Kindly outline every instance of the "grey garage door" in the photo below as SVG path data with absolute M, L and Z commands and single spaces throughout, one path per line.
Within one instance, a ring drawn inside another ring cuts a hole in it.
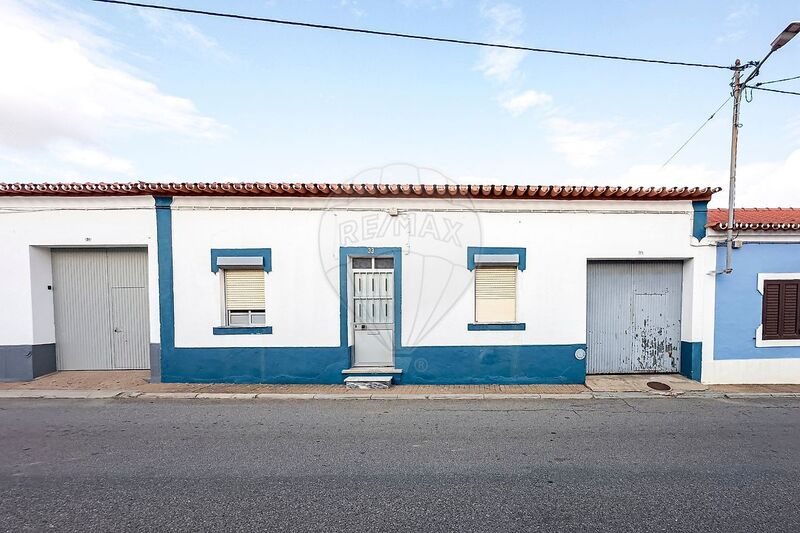
M 149 369 L 149 335 L 147 281 L 147 253 L 145 249 L 52 249 L 52 256 L 57 368 L 63 370 Z
M 587 374 L 677 372 L 680 364 L 682 261 L 599 261 L 588 263 L 587 340 Z

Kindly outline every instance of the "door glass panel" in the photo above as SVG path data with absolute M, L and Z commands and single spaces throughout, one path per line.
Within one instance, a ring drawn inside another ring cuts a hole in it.
M 372 269 L 372 258 L 358 258 L 356 257 L 352 259 L 352 265 L 354 269 Z
M 393 257 L 375 257 L 375 269 L 393 269 L 394 261 Z

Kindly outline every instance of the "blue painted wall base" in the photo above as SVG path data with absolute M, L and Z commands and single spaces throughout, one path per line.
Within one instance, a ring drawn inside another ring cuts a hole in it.
M 698 381 L 701 380 L 702 351 L 702 342 L 693 342 L 681 341 L 681 350 L 680 373 L 687 378 Z
M 396 367 L 404 371 L 394 379 L 397 384 L 582 384 L 585 380 L 585 362 L 574 358 L 575 351 L 585 345 L 494 346 L 403 347 L 396 354 Z M 288 384 L 341 384 L 343 380 L 342 370 L 350 368 L 350 347 L 310 348 L 174 348 L 168 357 L 162 358 L 162 382 L 209 382 Z
M 220 383 L 311 384 L 339 384 L 343 382 L 342 370 L 350 367 L 350 357 L 349 348 L 332 347 L 326 348 L 307 347 L 287 348 L 263 348 L 244 347 L 240 348 L 173 348 L 168 356 L 162 357 L 162 382 Z
M 580 348 L 585 349 L 583 344 L 563 345 L 455 346 L 403 348 L 396 354 L 396 366 L 404 371 L 395 381 L 402 384 L 583 384 L 585 380 L 585 360 L 575 359 L 575 351 Z
M 55 343 L 50 344 L 24 345 L 0 346 L 0 382 L 13 381 L 28 381 L 49 373 L 56 372 L 56 358 Z

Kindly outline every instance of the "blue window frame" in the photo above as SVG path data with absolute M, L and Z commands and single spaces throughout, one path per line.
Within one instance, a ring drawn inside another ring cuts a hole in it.
M 480 264 L 516 266 L 519 271 L 524 271 L 526 267 L 526 249 L 519 247 L 467 247 L 467 270 L 474 271 Z M 520 331 L 526 329 L 526 324 L 519 322 L 478 322 L 466 324 L 468 331 Z
M 221 269 L 262 269 L 265 273 L 271 271 L 271 248 L 265 248 L 216 248 L 211 250 L 211 272 L 216 273 Z M 226 325 L 218 327 L 214 327 L 212 331 L 214 335 L 239 335 L 272 334 L 272 326 L 250 325 Z M 226 306 L 225 313 L 225 324 L 229 324 L 230 320 Z M 256 314 L 264 314 L 264 309 L 258 309 Z

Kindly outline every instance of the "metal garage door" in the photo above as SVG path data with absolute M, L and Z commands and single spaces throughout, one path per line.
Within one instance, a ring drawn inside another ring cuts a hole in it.
M 587 342 L 587 373 L 630 373 L 677 372 L 680 364 L 682 261 L 599 261 L 588 263 Z
M 61 370 L 143 369 L 149 368 L 149 338 L 147 280 L 147 254 L 145 249 L 52 249 L 52 257 L 57 367 Z

